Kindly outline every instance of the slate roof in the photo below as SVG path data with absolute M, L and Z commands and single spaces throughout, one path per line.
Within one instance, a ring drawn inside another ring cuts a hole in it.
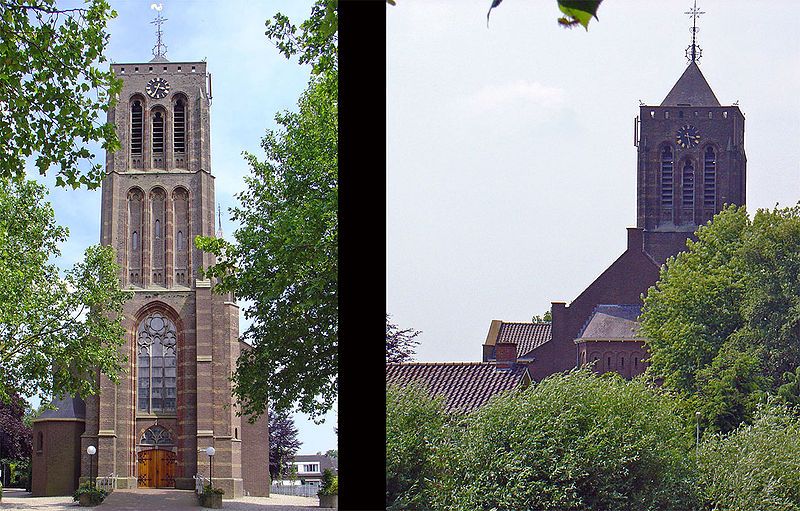
M 579 340 L 644 340 L 639 334 L 640 324 L 637 319 L 641 313 L 641 305 L 600 304 L 596 306 L 587 322 L 579 335 Z
M 552 323 L 510 322 L 502 322 L 497 338 L 497 342 L 509 342 L 517 344 L 517 358 L 524 358 L 533 350 L 552 339 Z
M 403 386 L 416 382 L 426 384 L 431 396 L 440 395 L 445 398 L 445 409 L 449 412 L 470 412 L 485 404 L 493 396 L 501 392 L 516 388 L 529 381 L 526 367 L 518 365 L 509 370 L 498 370 L 494 363 L 480 362 L 404 362 L 404 363 L 386 363 L 386 383 Z
M 80 397 L 65 396 L 64 398 L 55 400 L 51 403 L 57 409 L 44 411 L 35 421 L 54 419 L 85 419 L 86 415 L 86 410 L 85 403 Z
M 662 102 L 660 106 L 677 106 L 681 105 L 702 106 L 711 106 L 718 107 L 720 104 L 705 78 L 696 63 L 692 61 Z

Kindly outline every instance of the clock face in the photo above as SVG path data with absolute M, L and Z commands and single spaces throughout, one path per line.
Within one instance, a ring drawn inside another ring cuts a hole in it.
M 168 94 L 170 87 L 168 82 L 162 78 L 154 78 L 149 81 L 145 89 L 148 95 L 156 99 L 162 99 Z
M 700 140 L 699 130 L 695 127 L 691 125 L 685 125 L 677 130 L 676 137 L 676 143 L 684 148 L 690 148 L 696 146 Z

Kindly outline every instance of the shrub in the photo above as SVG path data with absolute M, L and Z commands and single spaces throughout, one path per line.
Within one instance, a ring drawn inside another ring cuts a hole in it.
M 96 487 L 92 481 L 86 481 L 79 486 L 79 488 L 73 493 L 73 500 L 79 502 L 81 495 L 89 495 L 89 500 L 91 505 L 96 505 L 101 503 L 105 499 L 108 494 L 108 492 L 102 489 Z
M 387 386 L 386 438 L 386 509 L 416 510 L 429 508 L 431 499 L 431 484 L 438 476 L 434 457 L 441 442 L 446 418 L 442 399 L 431 399 L 424 387 L 414 385 L 405 387 Z
M 691 510 L 697 508 L 696 475 L 692 453 L 694 440 L 690 421 L 681 412 L 677 402 L 639 380 L 628 382 L 615 375 L 600 377 L 586 369 L 563 375 L 555 375 L 527 389 L 499 395 L 468 417 L 464 431 L 439 452 L 449 463 L 447 481 L 439 493 L 439 506 L 454 511 L 534 509 L 539 510 Z
M 770 403 L 758 407 L 753 424 L 741 426 L 727 435 L 713 435 L 702 443 L 700 461 L 701 479 L 709 507 L 719 511 L 747 509 L 757 509 L 761 511 L 800 511 L 800 420 L 786 407 Z
M 327 495 L 338 495 L 338 477 L 332 473 L 334 472 L 330 468 L 326 468 L 323 472 L 322 479 L 322 483 L 319 491 L 318 492 L 318 496 Z
M 203 493 L 207 495 L 213 494 L 217 494 L 222 495 L 225 493 L 223 488 L 214 487 L 210 484 L 207 485 L 205 485 L 203 489 Z

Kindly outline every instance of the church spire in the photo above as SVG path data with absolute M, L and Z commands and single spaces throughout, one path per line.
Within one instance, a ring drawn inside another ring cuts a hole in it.
M 691 15 L 692 21 L 692 26 L 690 30 L 692 37 L 691 45 L 686 50 L 686 57 L 690 64 L 695 63 L 701 58 L 702 52 L 701 48 L 697 44 L 696 38 L 698 29 L 696 23 L 698 16 L 706 13 L 699 10 L 696 4 L 696 0 L 694 0 L 694 4 L 693 8 L 683 14 Z
M 162 17 L 161 12 L 163 9 L 163 3 L 158 4 L 154 3 L 149 7 L 157 12 L 156 18 L 150 23 L 156 25 L 157 29 L 156 33 L 157 39 L 156 45 L 153 48 L 152 52 L 154 57 L 151 61 L 158 62 L 167 60 L 165 56 L 166 54 L 167 48 L 162 41 L 162 33 L 161 24 L 168 19 Z

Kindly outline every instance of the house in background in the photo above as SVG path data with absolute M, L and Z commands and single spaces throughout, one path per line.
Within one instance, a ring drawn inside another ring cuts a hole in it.
M 273 484 L 281 486 L 296 486 L 305 485 L 319 487 L 321 484 L 323 472 L 327 469 L 331 469 L 335 475 L 338 475 L 338 458 L 327 456 L 323 454 L 305 454 L 303 455 L 296 455 L 292 460 L 287 463 L 287 474 L 295 474 L 291 477 L 283 480 L 274 480 Z

